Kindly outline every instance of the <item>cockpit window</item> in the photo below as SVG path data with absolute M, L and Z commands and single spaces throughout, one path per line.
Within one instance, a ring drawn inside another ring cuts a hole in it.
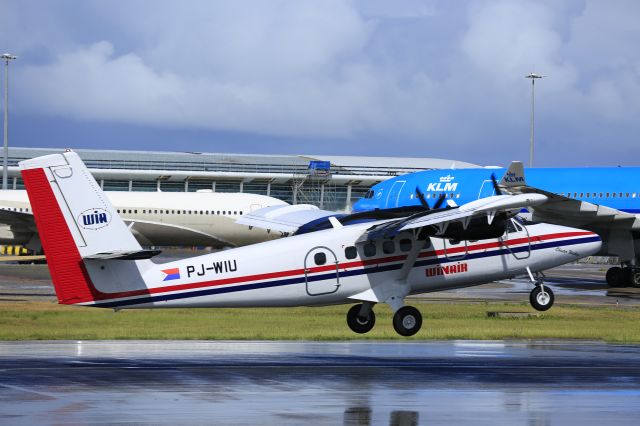
M 507 224 L 507 232 L 509 233 L 513 233 L 517 232 L 517 229 L 516 229 L 514 224 L 512 220 L 508 220 L 506 226 Z
M 373 198 L 374 194 L 374 191 L 373 190 L 369 190 L 366 194 L 365 197 L 366 199 L 370 199 Z

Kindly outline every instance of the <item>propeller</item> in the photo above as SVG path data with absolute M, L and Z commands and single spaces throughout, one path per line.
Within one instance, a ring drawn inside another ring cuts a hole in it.
M 433 209 L 439 209 L 445 201 L 446 199 L 446 194 L 442 193 L 438 198 L 436 202 L 433 207 Z
M 492 173 L 491 175 L 491 179 L 495 193 L 495 195 L 503 195 L 496 178 L 495 173 Z
M 418 198 L 422 206 L 426 208 L 428 210 L 430 210 L 430 208 L 427 201 L 426 202 L 426 198 L 418 186 L 416 186 L 415 191 Z
M 428 211 L 432 209 L 437 209 L 441 208 L 446 198 L 446 194 L 442 193 L 443 194 L 440 194 L 433 207 L 431 208 L 428 203 L 424 194 L 419 188 L 420 187 L 416 186 L 415 192 L 422 206 Z

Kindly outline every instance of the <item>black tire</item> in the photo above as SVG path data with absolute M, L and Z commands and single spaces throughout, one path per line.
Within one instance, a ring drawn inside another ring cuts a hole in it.
M 420 329 L 422 325 L 422 314 L 415 308 L 410 306 L 406 306 L 401 308 L 394 314 L 393 323 L 394 328 L 397 333 L 403 336 L 411 336 L 417 333 Z
M 368 332 L 374 327 L 375 323 L 375 314 L 373 310 L 369 310 L 368 317 L 363 317 L 359 316 L 362 306 L 363 305 L 359 304 L 351 307 L 347 314 L 347 323 L 349 327 L 352 331 L 356 333 L 363 334 Z
M 622 268 L 618 267 L 612 267 L 607 270 L 606 274 L 606 278 L 607 284 L 611 287 L 624 287 L 624 276 Z
M 554 300 L 554 294 L 550 287 L 544 285 L 544 294 L 541 286 L 537 286 L 530 292 L 530 302 L 533 308 L 539 311 L 545 311 L 549 309 L 553 306 Z
M 633 269 L 631 272 L 630 282 L 632 287 L 640 288 L 640 269 Z

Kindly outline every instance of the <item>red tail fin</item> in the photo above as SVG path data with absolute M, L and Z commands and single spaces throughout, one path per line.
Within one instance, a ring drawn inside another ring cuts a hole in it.
M 52 279 L 58 299 L 60 304 L 74 304 L 93 301 L 97 293 L 84 266 L 78 249 L 64 217 L 50 183 L 43 168 L 22 170 L 22 175 L 32 208 L 36 224 L 45 253 Z

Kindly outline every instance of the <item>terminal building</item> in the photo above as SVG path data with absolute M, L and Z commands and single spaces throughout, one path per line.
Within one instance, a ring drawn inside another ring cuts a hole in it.
M 269 195 L 293 204 L 313 204 L 325 209 L 341 211 L 350 209 L 352 203 L 364 195 L 371 186 L 391 177 L 422 170 L 435 169 L 481 167 L 475 164 L 453 160 L 429 158 L 373 157 L 319 155 L 271 155 L 182 152 L 134 151 L 81 149 L 76 151 L 83 160 L 103 189 L 107 191 L 161 191 L 166 192 L 187 191 L 241 192 Z M 9 148 L 8 165 L 8 189 L 24 189 L 18 167 L 19 161 L 43 155 L 60 152 L 64 149 L 25 148 Z

